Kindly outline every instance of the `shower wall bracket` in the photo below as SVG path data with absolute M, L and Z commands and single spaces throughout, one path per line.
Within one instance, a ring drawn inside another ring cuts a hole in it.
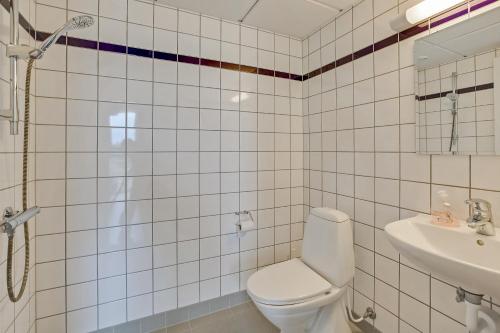
M 39 50 L 28 45 L 11 45 L 11 44 L 7 46 L 7 50 L 6 53 L 7 57 L 14 57 L 18 59 L 24 59 L 26 60 L 32 58 L 36 58 L 36 54 Z

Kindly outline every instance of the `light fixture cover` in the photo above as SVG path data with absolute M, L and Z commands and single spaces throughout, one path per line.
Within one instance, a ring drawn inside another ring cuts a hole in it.
M 396 18 L 390 22 L 391 28 L 396 31 L 399 32 L 411 27 L 416 24 L 426 19 L 442 12 L 449 8 L 458 4 L 465 1 L 463 0 L 425 0 L 408 9 Z

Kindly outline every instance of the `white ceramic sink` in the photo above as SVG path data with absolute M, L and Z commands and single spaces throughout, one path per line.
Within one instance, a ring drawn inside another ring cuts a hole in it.
M 485 236 L 477 234 L 474 229 L 468 227 L 462 220 L 459 227 L 444 227 L 431 224 L 431 217 L 427 215 L 418 215 L 418 216 L 388 224 L 385 228 L 389 240 L 398 251 L 412 262 L 432 273 L 436 273 L 460 284 L 463 289 L 476 294 L 485 294 L 500 299 L 500 228 L 496 228 L 496 236 Z

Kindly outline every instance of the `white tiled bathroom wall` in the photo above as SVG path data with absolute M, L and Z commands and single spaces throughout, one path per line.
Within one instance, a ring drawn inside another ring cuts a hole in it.
M 17 303 L 11 303 L 7 294 L 6 274 L 7 262 L 7 234 L 0 233 L 0 332 L 9 332 L 22 333 L 35 331 L 35 266 L 34 257 L 36 252 L 35 243 L 35 233 L 34 222 L 30 221 L 30 248 L 31 256 L 28 284 L 21 300 Z M 9 206 L 16 210 L 22 209 L 22 161 L 23 139 L 22 135 L 14 137 L 9 134 L 9 122 L 0 118 L 0 210 L 3 215 L 3 210 Z M 14 239 L 14 262 L 13 266 L 15 287 L 15 294 L 17 295 L 21 282 L 24 269 L 24 257 L 25 251 L 23 230 L 21 226 Z M 10 102 L 10 63 L 4 56 L 0 62 L 0 110 L 9 110 Z M 34 123 L 32 120 L 28 163 L 29 167 L 28 182 L 28 206 L 34 206 L 35 199 L 34 165 L 35 129 Z M 0 24 L 3 32 L 0 36 L 0 53 L 5 55 L 9 39 L 10 20 L 9 13 L 0 6 Z M 24 93 L 26 62 L 22 61 L 19 64 L 19 84 L 20 88 L 19 97 L 20 118 L 19 129 L 22 134 L 24 114 Z M 34 23 L 35 1 L 21 0 L 19 5 L 20 10 L 27 21 Z M 20 42 L 29 45 L 34 45 L 34 41 L 26 30 L 20 29 Z M 31 110 L 31 119 L 35 118 L 34 106 Z M 33 89 L 31 95 L 31 101 L 35 101 Z M 33 72 L 33 81 L 35 76 Z
M 302 82 L 238 71 L 55 44 L 37 65 L 37 204 L 43 208 L 37 223 L 37 332 L 87 332 L 244 290 L 247 277 L 259 267 L 288 259 L 299 254 L 303 225 L 303 169 Z M 94 16 L 97 22 L 90 28 L 69 35 L 85 39 L 263 68 L 301 74 L 301 41 L 229 22 L 135 0 L 95 0 L 89 1 L 39 0 L 36 7 L 37 31 L 51 32 L 71 17 L 84 13 Z M 238 240 L 234 224 L 237 220 L 233 212 L 250 209 L 259 227 Z
M 324 206 L 335 207 L 350 214 L 354 221 L 356 268 L 353 284 L 354 311 L 363 314 L 367 306 L 373 306 L 378 314 L 373 326 L 385 333 L 404 332 L 466 332 L 464 325 L 464 304 L 455 302 L 455 283 L 433 275 L 411 264 L 389 245 L 382 230 L 387 223 L 440 208 L 440 202 L 436 192 L 442 189 L 447 190 L 455 214 L 463 219 L 469 213 L 463 201 L 470 197 L 483 198 L 493 203 L 494 216 L 500 216 L 500 157 L 424 155 L 415 153 L 415 112 L 413 50 L 413 41 L 427 32 L 383 48 L 314 77 L 304 82 L 305 146 L 305 201 L 311 207 Z M 393 35 L 388 22 L 414 1 L 364 0 L 303 42 L 305 74 Z M 494 3 L 479 10 L 432 29 L 431 32 L 498 5 Z M 486 297 L 485 302 L 497 309 L 500 302 Z M 482 94 L 474 92 L 472 98 L 479 98 Z M 465 8 L 479 1 L 464 4 Z
M 21 303 L 10 304 L 5 291 L 6 239 L 0 238 L 0 332 L 28 332 L 36 327 L 39 332 L 90 331 L 227 294 L 244 288 L 246 278 L 258 267 L 299 255 L 304 208 L 323 205 L 347 211 L 355 221 L 356 275 L 353 284 L 354 311 L 362 314 L 366 306 L 374 306 L 378 316 L 373 325 L 383 332 L 463 332 L 464 307 L 454 302 L 454 283 L 429 274 L 407 262 L 386 243 L 382 228 L 386 223 L 438 207 L 435 191 L 446 188 L 459 218 L 468 214 L 462 200 L 472 195 L 496 203 L 500 198 L 499 157 L 452 157 L 415 154 L 415 124 L 413 94 L 412 37 L 304 82 L 300 81 L 69 46 L 54 45 L 43 60 L 36 63 L 36 131 L 31 131 L 37 158 L 30 159 L 31 181 L 29 192 L 43 210 L 36 224 L 36 255 L 34 246 L 29 290 Z M 83 13 L 93 15 L 97 22 L 91 29 L 70 34 L 85 39 L 181 54 L 300 74 L 308 72 L 392 34 L 387 22 L 409 3 L 386 0 L 365 0 L 304 42 L 236 24 L 134 0 L 40 0 L 28 10 L 28 1 L 22 1 L 21 11 L 39 31 L 51 32 L 71 16 Z M 21 138 L 8 136 L 8 123 L 1 120 L 0 143 L 0 182 L 0 204 L 20 207 Z M 239 241 L 234 232 L 235 210 L 251 209 L 260 228 Z M 2 61 L 0 79 L 2 97 L 8 95 L 8 66 Z M 16 273 L 22 270 L 23 249 L 16 252 Z M 1 8 L 0 22 L 7 30 L 9 15 Z M 500 207 L 493 205 L 495 217 L 500 214 Z M 8 42 L 2 34 L 0 49 Z M 24 42 L 30 42 L 26 33 L 21 30 Z M 495 309 L 499 301 L 488 299 Z M 15 242 L 22 244 L 20 231 Z M 303 137 L 302 121 L 308 133 Z M 2 109 L 8 106 L 2 98 Z

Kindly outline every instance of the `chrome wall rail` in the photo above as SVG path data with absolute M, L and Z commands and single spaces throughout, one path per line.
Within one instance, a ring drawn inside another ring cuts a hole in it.
M 17 76 L 18 60 L 17 56 L 10 56 L 10 115 L 1 114 L 3 116 L 9 118 L 10 124 L 10 132 L 13 136 L 18 134 L 19 115 L 18 100 L 18 78 Z M 10 45 L 16 46 L 19 45 L 19 0 L 10 0 Z
M 458 77 L 457 72 L 452 72 L 452 92 L 447 94 L 446 97 L 451 101 L 452 105 L 451 114 L 452 112 L 452 129 L 450 139 L 449 147 L 449 151 L 452 152 L 453 148 L 457 145 L 458 141 L 458 132 L 457 128 L 458 126 L 457 111 L 458 113 L 457 106 L 458 97 L 457 92 L 457 79 Z

